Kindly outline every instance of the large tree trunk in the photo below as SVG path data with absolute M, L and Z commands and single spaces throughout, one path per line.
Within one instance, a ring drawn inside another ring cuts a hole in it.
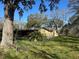
M 14 15 L 14 9 L 13 8 L 9 8 L 7 5 L 5 8 L 5 19 L 3 29 L 2 36 L 1 47 L 6 48 L 10 48 L 8 47 L 12 46 L 13 42 L 13 21 L 14 17 L 13 19 Z

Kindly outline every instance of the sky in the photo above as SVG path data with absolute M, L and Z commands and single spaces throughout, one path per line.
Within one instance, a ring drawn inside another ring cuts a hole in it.
M 40 8 L 38 7 L 40 3 L 40 0 L 36 0 L 36 4 L 34 5 L 32 9 L 27 11 L 25 9 L 24 12 L 23 17 L 21 19 L 23 20 L 19 20 L 19 15 L 16 9 L 14 16 L 14 20 L 17 21 L 27 22 L 27 17 L 31 14 L 33 14 L 40 13 L 38 9 Z M 68 10 L 68 0 L 61 0 L 59 4 L 58 3 L 59 9 L 59 13 L 61 17 L 62 12 L 63 10 L 65 14 Z M 4 6 L 1 2 L 0 5 L 0 17 L 2 17 L 3 19 L 4 15 Z M 50 12 L 49 8 L 48 7 L 47 5 L 48 11 L 44 13 L 50 18 L 51 16 L 49 15 L 53 14 L 54 16 L 54 12 Z M 70 16 L 72 16 L 70 14 L 66 14 L 66 18 L 68 21 L 69 17 Z M 48 5 L 48 3 L 45 4 Z M 21 4 L 21 6 L 22 6 L 22 5 Z

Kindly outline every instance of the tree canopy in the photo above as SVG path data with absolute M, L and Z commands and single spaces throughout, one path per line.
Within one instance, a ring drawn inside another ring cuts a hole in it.
M 72 8 L 72 11 L 75 11 L 78 15 L 79 13 L 79 0 L 69 0 L 69 6 L 71 10 Z
M 47 16 L 40 14 L 30 14 L 32 15 L 28 16 L 28 21 L 27 19 L 28 23 L 27 21 L 27 27 L 30 28 L 34 27 L 39 28 L 41 27 L 41 25 L 47 22 Z
M 37 0 L 0 0 L 0 3 L 1 1 L 4 5 L 4 10 L 7 5 L 8 7 L 13 9 L 17 9 L 19 13 L 19 16 L 23 16 L 23 12 L 24 14 L 23 10 L 25 9 L 29 10 L 27 9 L 32 9 L 33 5 L 35 5 L 36 1 Z M 46 12 L 47 10 L 45 3 L 47 1 L 50 3 L 48 4 L 50 8 L 50 10 L 53 10 L 53 7 L 57 7 L 57 3 L 58 4 L 60 0 L 40 0 L 41 2 L 39 6 L 39 10 L 42 14 L 42 12 Z M 20 4 L 24 5 L 23 6 L 23 8 L 21 8 Z

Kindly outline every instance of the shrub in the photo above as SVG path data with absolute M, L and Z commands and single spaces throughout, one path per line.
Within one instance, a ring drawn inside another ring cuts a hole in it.
M 28 35 L 28 39 L 31 41 L 37 40 L 38 41 L 46 40 L 47 38 L 41 35 L 41 33 L 37 31 L 35 31 L 33 32 Z

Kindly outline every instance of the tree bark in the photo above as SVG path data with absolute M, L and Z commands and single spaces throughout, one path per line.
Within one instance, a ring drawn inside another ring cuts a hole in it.
M 14 13 L 14 9 L 12 8 L 8 8 L 10 7 L 6 6 L 4 12 L 5 10 L 5 19 L 3 29 L 2 36 L 1 47 L 6 48 L 8 48 L 12 46 L 13 44 L 13 25 Z

